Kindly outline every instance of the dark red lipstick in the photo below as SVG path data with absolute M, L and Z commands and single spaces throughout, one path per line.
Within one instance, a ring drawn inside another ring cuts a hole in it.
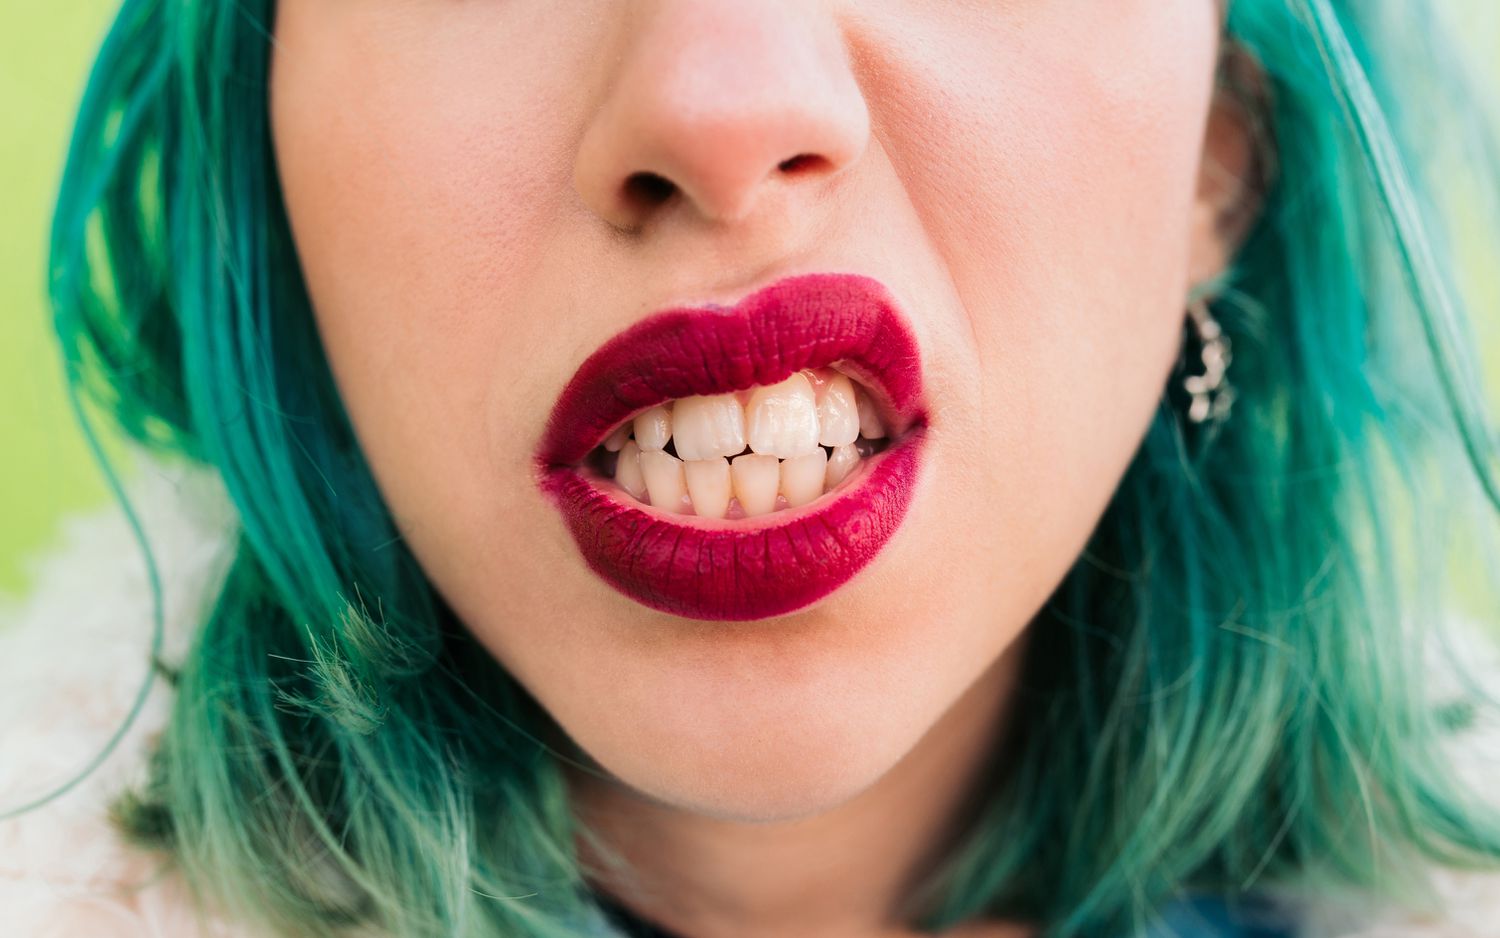
M 775 282 L 729 307 L 674 308 L 652 315 L 609 340 L 583 362 L 553 408 L 537 456 L 541 488 L 558 507 L 588 566 L 614 588 L 651 608 L 695 619 L 746 620 L 785 614 L 808 605 L 843 585 L 875 557 L 897 530 L 913 497 L 925 427 L 918 342 L 886 287 L 870 277 L 844 274 L 805 274 Z M 858 380 L 891 435 L 885 449 L 864 458 L 844 484 L 802 507 L 730 521 L 677 514 L 637 501 L 585 462 L 613 429 L 648 408 L 695 395 L 715 395 L 783 381 L 800 370 L 832 367 Z

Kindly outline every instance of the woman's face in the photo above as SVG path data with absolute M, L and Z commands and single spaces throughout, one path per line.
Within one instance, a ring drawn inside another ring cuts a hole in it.
M 603 767 L 654 800 L 720 815 L 764 819 L 804 814 L 848 799 L 890 769 L 1011 646 L 1079 553 L 1144 434 L 1178 349 L 1186 289 L 1223 255 L 1205 215 L 1202 171 L 1220 14 L 1211 0 L 759 0 L 521 0 L 460 4 L 423 0 L 281 0 L 276 17 L 271 100 L 275 150 L 293 232 L 328 356 L 364 451 L 408 545 L 465 625 Z M 687 405 L 672 403 L 680 432 L 666 451 L 646 423 L 617 455 L 597 449 L 576 470 L 549 464 L 548 419 L 563 398 L 573 440 L 596 444 L 647 397 L 597 401 L 632 366 L 651 382 L 677 370 L 672 321 L 651 320 L 652 341 L 623 345 L 582 404 L 563 393 L 588 358 L 616 335 L 673 306 L 732 303 L 791 274 L 857 274 L 883 284 L 915 346 L 921 393 L 894 403 L 889 376 L 823 366 L 753 400 L 754 386 L 779 383 L 777 353 L 754 374 L 714 360 L 693 433 Z M 793 485 L 767 438 L 811 454 L 796 438 L 814 413 L 821 437 L 849 431 L 831 390 L 845 371 L 886 411 L 888 450 L 830 445 L 808 459 L 858 459 L 845 487 L 765 515 L 748 503 Z M 729 550 L 675 585 L 651 580 L 673 547 L 706 540 L 765 550 Z M 738 452 L 734 405 L 759 461 L 700 469 L 688 501 L 671 490 L 695 479 L 671 452 Z M 592 516 L 557 494 L 557 474 L 587 482 Z M 874 466 L 904 452 L 900 478 L 880 480 Z M 652 488 L 619 469 L 627 452 Z

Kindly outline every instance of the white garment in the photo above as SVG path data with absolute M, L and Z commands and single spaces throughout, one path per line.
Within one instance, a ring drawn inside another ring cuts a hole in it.
M 121 722 L 146 676 L 152 621 L 152 594 L 139 550 L 122 514 L 114 507 L 67 520 L 60 545 L 34 562 L 29 598 L 0 608 L 0 812 L 26 803 L 75 775 L 102 747 Z M 198 926 L 183 884 L 173 873 L 152 878 L 157 860 L 124 844 L 106 821 L 106 804 L 123 785 L 144 778 L 144 756 L 166 720 L 170 689 L 157 678 L 136 721 L 101 766 L 70 791 L 41 808 L 0 823 L 0 938 L 239 938 L 251 932 L 211 919 Z M 143 459 L 130 491 L 157 560 L 164 597 L 165 638 L 162 659 L 180 662 L 196 623 L 201 622 L 231 560 L 236 518 L 216 476 L 197 469 L 166 466 Z M 1500 938 L 1500 876 L 1439 876 L 1446 909 L 1437 920 L 1408 915 L 1369 921 L 1367 910 L 1329 900 L 1305 911 L 1308 934 L 1354 938 Z M 1489 727 L 1462 744 L 1467 771 L 1480 779 L 1500 780 L 1500 729 Z

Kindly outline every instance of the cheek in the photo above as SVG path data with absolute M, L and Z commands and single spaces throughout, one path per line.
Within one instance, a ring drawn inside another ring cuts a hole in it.
M 537 413 L 546 402 L 524 398 L 535 382 L 514 380 L 519 365 L 547 347 L 551 318 L 526 312 L 546 308 L 537 271 L 561 251 L 549 241 L 568 202 L 571 160 L 558 147 L 569 138 L 568 119 L 548 97 L 534 92 L 551 71 L 577 68 L 563 34 L 535 42 L 536 28 L 518 18 L 539 12 L 536 4 L 462 13 L 378 5 L 281 3 L 270 100 L 277 162 L 292 229 L 330 364 L 368 460 L 404 533 L 416 542 L 442 536 L 431 519 L 469 517 L 473 505 L 504 502 L 508 489 L 497 480 L 519 480 L 531 430 L 517 415 Z M 530 78 L 525 82 L 504 80 L 497 62 Z
M 996 508 L 973 516 L 974 543 L 991 544 L 1003 571 L 996 591 L 1030 592 L 1038 584 L 1053 584 L 1094 525 L 1150 421 L 1177 350 L 1186 294 L 1190 223 L 1213 68 L 1213 6 L 1206 1 L 1172 2 L 1080 5 L 1063 3 L 917 40 L 942 47 L 947 54 L 884 59 L 904 66 L 870 75 L 876 93 L 905 104 L 889 111 L 884 144 L 955 283 L 972 339 L 964 384 L 980 399 L 955 404 L 948 415 L 951 434 L 963 436 L 972 461 L 950 485 Z M 1025 532 L 1023 550 L 1013 532 Z

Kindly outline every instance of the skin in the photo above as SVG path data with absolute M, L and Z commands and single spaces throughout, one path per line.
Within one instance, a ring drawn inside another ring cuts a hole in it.
M 569 771 L 578 817 L 634 863 L 634 881 L 601 869 L 597 879 L 642 914 L 693 937 L 905 935 L 896 911 L 905 888 L 943 846 L 1003 723 L 1026 626 L 1076 558 L 1141 440 L 1176 357 L 1187 288 L 1221 269 L 1244 228 L 1230 219 L 1251 153 L 1238 113 L 1211 97 L 1221 12 L 1211 0 L 960 2 L 928 0 L 672 0 L 470 3 L 283 0 L 276 14 L 271 99 L 275 151 L 293 231 L 330 363 L 380 487 L 415 556 L 468 629 L 538 699 L 599 771 Z M 704 623 L 651 612 L 611 590 L 586 569 L 559 516 L 535 487 L 531 460 L 549 410 L 579 362 L 607 338 L 657 309 L 680 303 L 729 302 L 782 275 L 839 269 L 879 276 L 904 304 L 923 346 L 931 436 L 908 520 L 874 563 L 834 595 L 792 616 L 746 623 Z M 625 184 L 640 171 L 672 183 L 664 200 Z M 1022 923 L 975 922 L 963 934 L 1025 935 Z

